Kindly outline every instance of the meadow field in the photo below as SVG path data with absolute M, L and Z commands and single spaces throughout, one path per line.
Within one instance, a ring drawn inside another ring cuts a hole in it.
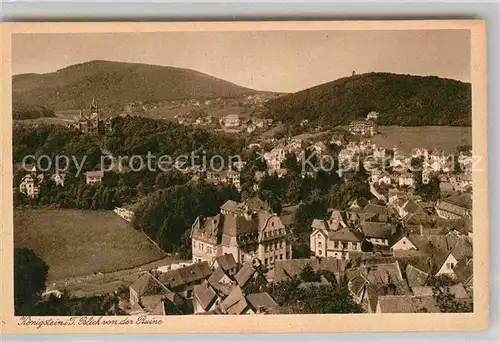
M 128 269 L 152 262 L 165 257 L 164 253 L 147 239 L 142 233 L 136 230 L 127 222 L 111 211 L 93 211 L 66 209 L 15 209 L 14 214 L 14 246 L 33 249 L 50 267 L 48 276 L 49 280 L 54 280 L 81 276 L 100 272 L 105 273 Z
M 372 142 L 379 146 L 390 149 L 396 147 L 406 152 L 410 152 L 412 148 L 426 148 L 431 150 L 437 148 L 447 153 L 451 153 L 455 151 L 458 146 L 468 145 L 472 145 L 472 127 L 431 126 L 379 126 L 380 134 L 370 138 Z

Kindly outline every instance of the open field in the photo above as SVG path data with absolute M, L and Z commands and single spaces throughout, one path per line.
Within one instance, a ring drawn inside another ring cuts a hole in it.
M 435 147 L 448 153 L 455 152 L 456 147 L 463 145 L 472 145 L 472 132 L 471 127 L 430 126 L 419 126 L 415 127 L 403 126 L 378 126 L 381 133 L 371 138 L 372 142 L 379 146 L 390 149 L 395 146 L 404 151 L 410 152 L 412 148 L 425 148 L 433 150 Z
M 65 278 L 82 276 L 100 272 L 104 273 L 133 268 L 165 257 L 163 252 L 149 241 L 143 234 L 136 230 L 129 224 L 111 211 L 93 211 L 62 209 L 45 209 L 25 210 L 14 210 L 14 247 L 32 248 L 50 266 L 49 275 L 49 280 L 55 280 Z
M 73 296 L 81 297 L 109 293 L 115 291 L 121 286 L 130 286 L 134 281 L 138 279 L 143 272 L 149 270 L 167 266 L 180 261 L 179 257 L 173 256 L 166 256 L 165 258 L 130 269 L 117 271 L 108 273 L 96 274 L 52 281 L 47 284 L 48 289 L 66 290 Z

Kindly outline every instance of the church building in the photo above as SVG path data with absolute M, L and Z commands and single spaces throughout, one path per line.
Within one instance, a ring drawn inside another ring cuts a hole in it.
M 88 116 L 84 114 L 83 110 L 81 110 L 78 118 L 75 123 L 76 127 L 83 133 L 92 135 L 96 135 L 104 132 L 104 123 L 100 116 L 98 109 L 98 106 L 94 97 L 90 106 L 90 112 Z

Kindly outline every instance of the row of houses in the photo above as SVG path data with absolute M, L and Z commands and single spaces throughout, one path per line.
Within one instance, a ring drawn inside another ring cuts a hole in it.
M 232 254 L 224 254 L 214 259 L 212 263 L 206 261 L 198 262 L 166 272 L 149 271 L 142 274 L 129 288 L 129 310 L 131 314 L 170 315 L 203 314 L 271 314 L 277 312 L 278 304 L 266 291 L 256 292 L 255 288 L 265 288 L 267 280 L 264 274 L 266 270 L 257 259 L 238 264 Z M 248 290 L 252 285 L 253 291 Z
M 47 178 L 46 174 L 37 172 L 36 167 L 33 167 L 30 172 L 23 176 L 20 182 L 19 187 L 19 192 L 30 198 L 36 198 L 38 195 L 42 184 Z M 101 171 L 90 171 L 85 173 L 86 184 L 94 185 L 96 184 L 100 184 L 105 173 Z M 66 178 L 66 174 L 61 172 L 57 172 L 49 175 L 49 179 L 53 181 L 58 186 L 64 187 L 64 183 Z
M 472 210 L 470 193 L 439 200 L 434 204 L 418 202 L 405 193 L 399 194 L 393 194 L 388 205 L 384 205 L 369 203 L 361 207 L 356 200 L 348 210 L 342 212 L 337 210 L 333 211 L 328 219 L 314 219 L 311 226 L 310 247 L 314 255 L 318 257 L 330 257 L 349 260 L 352 254 L 375 250 L 389 252 L 396 250 L 418 250 L 411 238 L 424 235 L 424 229 L 432 227 L 442 231 L 455 230 L 468 238 L 472 238 L 471 210 Z M 467 228 L 454 228 L 462 223 L 467 224 Z

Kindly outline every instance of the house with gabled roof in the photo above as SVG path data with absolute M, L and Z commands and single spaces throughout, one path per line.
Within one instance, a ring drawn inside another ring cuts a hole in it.
M 443 275 L 447 275 L 451 277 L 456 277 L 456 275 L 453 268 L 457 265 L 458 261 L 456 257 L 454 256 L 452 252 L 443 250 L 435 250 L 432 255 L 435 265 L 435 276 Z
M 165 286 L 154 276 L 148 272 L 144 272 L 129 288 L 129 298 L 131 309 L 131 314 L 142 314 L 147 313 L 153 315 L 175 315 L 192 314 L 192 307 L 183 295 L 179 293 L 172 292 Z
M 444 235 L 410 235 L 410 239 L 417 247 L 419 251 L 432 255 L 446 254 L 451 251 L 457 260 L 467 257 L 473 257 L 472 243 L 472 239 L 467 236 L 452 234 L 446 234 Z
M 186 298 L 192 298 L 194 285 L 199 284 L 205 279 L 211 276 L 212 271 L 207 261 L 195 263 L 194 264 L 169 271 L 170 272 L 162 273 L 157 277 L 159 281 L 172 292 L 183 293 Z
M 277 313 L 279 307 L 275 300 L 266 292 L 261 292 L 257 293 L 253 293 L 246 295 L 246 300 L 248 304 L 251 311 L 256 314 L 273 314 Z
M 263 286 L 267 285 L 267 278 L 263 275 L 262 270 L 263 270 L 261 266 L 258 262 L 255 262 L 255 265 L 249 262 L 245 262 L 238 272 L 234 277 L 237 284 L 240 288 L 245 289 L 249 283 L 259 284 Z
M 413 243 L 408 236 L 404 235 L 400 236 L 399 236 L 393 240 L 390 244 L 390 249 L 391 251 L 398 250 L 417 250 L 417 248 Z
M 423 208 L 417 203 L 412 199 L 405 201 L 402 206 L 396 205 L 396 207 L 398 211 L 399 216 L 403 219 L 410 215 L 422 214 L 425 213 Z
M 220 256 L 215 259 L 214 267 L 217 268 L 221 268 L 225 274 L 226 274 L 230 277 L 235 277 L 233 276 L 237 273 L 238 267 L 238 265 L 235 260 L 233 255 L 231 254 L 225 254 Z
M 241 288 L 239 286 L 235 286 L 230 293 L 224 300 L 220 305 L 220 309 L 221 309 L 223 313 L 227 314 L 238 315 L 250 313 L 254 313 L 250 309 L 249 305 L 243 293 Z
M 453 196 L 443 199 L 438 200 L 435 207 L 436 212 L 439 217 L 447 219 L 459 219 L 465 217 L 472 217 L 472 199 L 471 194 L 467 193 L 462 194 Z
M 212 287 L 208 281 L 204 280 L 201 284 L 195 285 L 193 291 L 193 299 L 194 313 L 200 313 L 207 312 L 212 310 L 221 303 L 221 297 L 217 293 Z
M 428 258 L 420 258 L 411 258 L 407 263 L 405 270 L 405 274 L 408 285 L 412 288 L 416 286 L 422 286 L 426 284 L 428 279 L 432 275 L 432 271 L 431 264 Z
M 333 210 L 331 214 L 330 218 L 325 220 L 319 219 L 314 219 L 311 225 L 312 231 L 310 238 L 310 246 L 311 250 L 316 256 L 321 257 L 327 257 L 328 241 L 328 236 L 329 232 L 334 232 L 347 227 L 341 212 L 337 210 Z
M 368 201 L 364 198 L 357 198 L 353 200 L 352 200 L 350 204 L 349 205 L 349 209 L 347 209 L 351 212 L 357 212 L 362 210 L 368 203 Z
M 461 260 L 455 265 L 454 270 L 456 277 L 465 287 L 467 289 L 470 291 L 473 289 L 473 259 L 471 258 L 464 258 Z
M 207 280 L 212 287 L 221 298 L 225 298 L 231 291 L 234 286 L 235 281 L 234 278 L 229 278 L 228 274 L 225 274 L 222 268 L 216 268 L 212 274 Z
M 383 222 L 361 222 L 361 229 L 364 235 L 364 240 L 369 241 L 372 245 L 377 246 L 388 247 L 391 236 L 396 233 L 396 225 Z
M 348 261 L 334 258 L 309 258 L 305 259 L 295 259 L 280 261 L 276 263 L 273 281 L 278 282 L 284 280 L 291 279 L 295 276 L 299 275 L 304 268 L 308 266 L 312 268 L 315 272 L 320 271 L 328 271 L 333 273 L 338 278 L 343 275 L 348 264 Z
M 326 248 L 325 257 L 331 257 L 339 259 L 344 259 L 349 260 L 350 256 L 350 252 L 360 252 L 362 251 L 361 247 L 363 239 L 362 234 L 357 231 L 352 229 L 348 227 L 344 227 L 336 231 L 328 231 L 328 238 L 326 242 Z
M 370 261 L 348 271 L 348 288 L 355 301 L 361 304 L 369 310 L 374 310 L 374 305 L 379 295 L 388 294 L 405 294 L 409 293 L 409 289 L 403 278 L 399 264 L 397 260 L 386 264 L 382 259 L 381 262 L 374 260 Z

